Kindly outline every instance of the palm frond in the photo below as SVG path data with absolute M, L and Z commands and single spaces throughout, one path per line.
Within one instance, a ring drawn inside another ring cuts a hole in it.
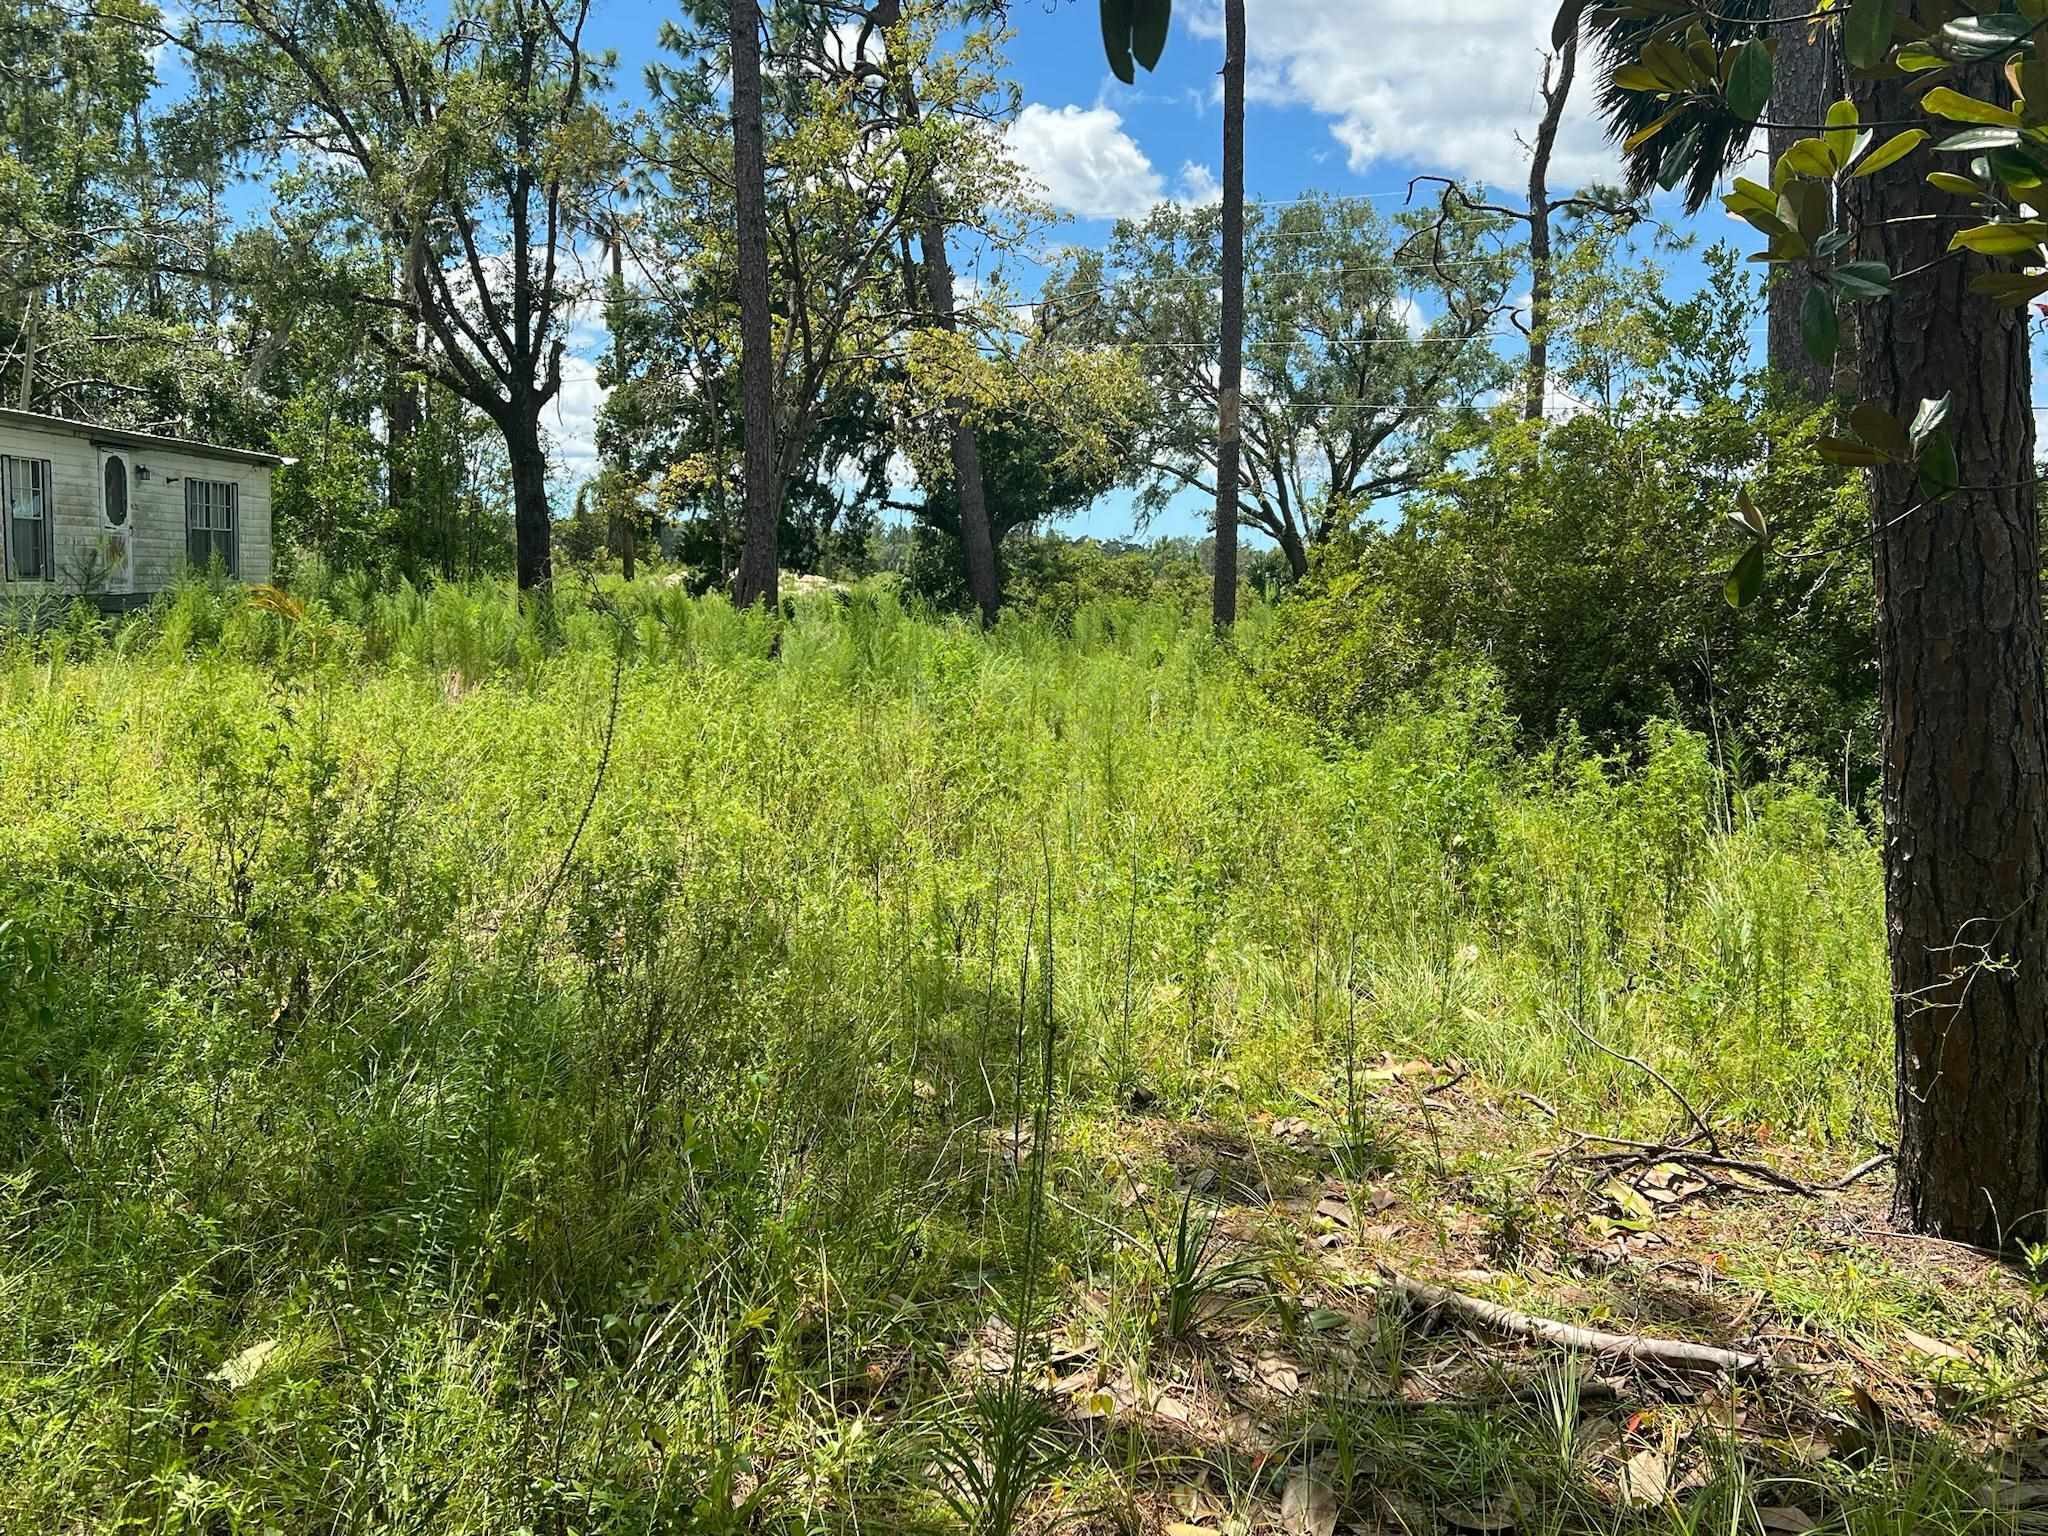
M 1714 195 L 1718 182 L 1747 153 L 1753 128 L 1711 101 L 1689 106 L 1646 143 L 1624 153 L 1625 182 L 1630 195 L 1645 196 L 1666 183 L 1666 168 L 1691 145 L 1697 149 L 1683 173 L 1684 206 L 1695 213 Z M 1613 83 L 1614 70 L 1639 61 L 1642 47 L 1660 29 L 1672 26 L 1670 17 L 1627 13 L 1605 8 L 1591 11 L 1587 24 L 1601 51 L 1599 107 L 1611 139 L 1623 145 L 1669 110 L 1669 104 L 1652 93 L 1622 89 Z M 1716 19 L 1704 23 L 1717 50 L 1754 35 L 1754 28 L 1772 15 L 1771 0 L 1725 0 Z

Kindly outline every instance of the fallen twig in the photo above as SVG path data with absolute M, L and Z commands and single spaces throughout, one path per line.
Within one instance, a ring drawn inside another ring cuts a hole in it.
M 1567 1011 L 1563 1016 L 1573 1031 L 1598 1050 L 1643 1072 L 1657 1082 L 1678 1104 L 1714 1152 L 1719 1153 L 1719 1143 L 1715 1133 L 1707 1121 L 1691 1104 L 1666 1075 L 1645 1060 L 1611 1046 L 1594 1035 Z
M 1446 1310 L 1498 1332 L 1539 1339 L 1585 1353 L 1684 1367 L 1711 1368 L 1739 1375 L 1770 1369 L 1767 1356 L 1688 1342 L 1586 1328 L 1532 1315 L 1464 1294 L 1387 1273 L 1383 1286 L 1417 1310 Z
M 1715 1153 L 1689 1150 L 1689 1143 L 1670 1144 L 1650 1143 L 1587 1133 L 1576 1133 L 1584 1140 L 1627 1149 L 1613 1153 L 1595 1154 L 1586 1161 L 1602 1164 L 1613 1164 L 1625 1170 L 1668 1162 L 1694 1169 L 1709 1168 L 1756 1177 L 1779 1191 L 1814 1198 L 1850 1187 L 1890 1161 L 1890 1154 L 1879 1154 L 1862 1162 L 1837 1179 L 1817 1184 L 1800 1180 L 1764 1163 Z M 1740 1187 L 1712 1180 L 1723 1188 Z

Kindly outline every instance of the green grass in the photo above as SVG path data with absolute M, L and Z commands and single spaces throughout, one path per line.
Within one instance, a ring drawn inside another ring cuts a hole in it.
M 1674 1106 L 1568 1025 L 1656 1063 L 1699 1107 L 1816 1157 L 1885 1132 L 1890 1066 L 1878 860 L 1868 836 L 1823 790 L 1782 783 L 1727 794 L 1698 738 L 1659 731 L 1631 766 L 1559 752 L 1525 762 L 1484 684 L 1393 713 L 1361 744 L 1320 743 L 1253 693 L 1240 655 L 1165 608 L 1084 608 L 1069 634 L 1018 621 L 989 636 L 903 611 L 886 591 L 808 604 L 783 625 L 646 584 L 524 615 L 495 591 L 320 592 L 304 609 L 196 589 L 114 631 L 76 618 L 0 652 L 0 1168 L 0 1530 L 516 1531 L 949 1528 L 949 1488 L 933 1483 L 970 1400 L 947 1360 L 1034 1271 L 1055 1310 L 1104 1275 L 1113 1333 L 1145 1356 L 1141 1265 L 1086 1207 L 1108 1193 L 1131 1089 L 1171 1122 L 1243 1129 L 1270 1112 L 1356 1129 L 1345 1059 L 1456 1058 L 1482 1081 L 1543 1096 L 1580 1125 L 1669 1129 Z M 1008 1133 L 1038 1106 L 1040 978 L 1052 976 L 1054 1197 L 1035 1233 Z M 1110 1429 L 1088 1469 L 1057 1480 L 1109 1530 L 1142 1458 Z M 1459 1421 L 1481 1482 L 1558 1433 Z M 1862 1324 L 1889 1313 L 1821 1276 L 1822 1305 Z

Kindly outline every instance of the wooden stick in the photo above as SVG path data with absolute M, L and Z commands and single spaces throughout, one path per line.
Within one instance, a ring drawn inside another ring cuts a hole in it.
M 1692 1368 L 1710 1368 L 1738 1375 L 1769 1370 L 1768 1357 L 1688 1342 L 1595 1330 L 1539 1317 L 1470 1296 L 1389 1273 L 1384 1280 L 1385 1288 L 1419 1311 L 1446 1310 L 1498 1332 L 1545 1341 L 1585 1353 Z
M 1687 1143 L 1669 1144 L 1638 1142 L 1622 1138 L 1575 1132 L 1583 1140 L 1632 1149 L 1621 1153 L 1593 1155 L 1589 1162 L 1620 1164 L 1624 1170 L 1639 1166 L 1652 1166 L 1663 1162 L 1749 1174 L 1784 1192 L 1810 1197 L 1846 1189 L 1891 1161 L 1890 1153 L 1879 1154 L 1864 1161 L 1837 1179 L 1818 1184 L 1809 1184 L 1758 1161 L 1686 1150 Z
M 1679 1105 L 1713 1152 L 1719 1153 L 1720 1145 L 1714 1131 L 1706 1120 L 1692 1105 L 1665 1074 L 1643 1059 L 1608 1044 L 1593 1034 L 1575 1017 L 1568 1012 L 1563 1015 L 1566 1022 L 1580 1037 L 1600 1051 L 1643 1072 L 1659 1084 Z

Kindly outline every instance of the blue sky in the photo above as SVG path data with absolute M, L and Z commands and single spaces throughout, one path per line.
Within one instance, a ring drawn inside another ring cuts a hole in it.
M 1484 181 L 1505 201 L 1516 202 L 1527 175 L 1524 141 L 1534 132 L 1551 9 L 1518 0 L 1248 0 L 1247 196 L 1275 202 L 1312 192 L 1381 198 L 1398 207 L 1412 175 L 1443 174 Z M 1041 236 L 1044 246 L 1102 243 L 1117 218 L 1139 214 L 1163 199 L 1198 202 L 1215 197 L 1220 164 L 1221 0 L 1179 0 L 1161 67 L 1125 87 L 1105 67 L 1094 0 L 1019 0 L 1011 9 L 1010 71 L 1023 103 L 1008 142 L 1063 219 Z M 606 344 L 601 322 L 593 313 L 578 328 L 552 430 L 563 483 L 572 486 L 594 470 L 593 425 L 601 401 L 594 362 Z M 628 106 L 640 104 L 642 69 L 656 55 L 659 29 L 680 7 L 623 0 L 594 0 L 589 39 L 618 53 L 617 96 Z M 1589 69 L 1582 71 L 1552 166 L 1556 191 L 1616 175 L 1617 159 L 1592 117 Z M 1131 496 L 1116 492 L 1070 524 L 1071 531 L 1118 537 L 1132 532 Z M 1199 532 L 1200 508 L 1190 505 L 1171 510 L 1152 532 Z M 1700 233 L 1740 239 L 1747 230 L 1715 209 L 1700 218 Z M 1697 263 L 1682 255 L 1666 263 L 1675 289 L 1697 282 Z M 187 87 L 179 59 L 160 58 L 167 94 Z M 1033 271 L 1013 265 L 1010 280 L 1026 297 L 1036 291 Z
M 1380 196 L 1397 207 L 1413 174 L 1433 173 L 1483 179 L 1512 201 L 1527 175 L 1522 139 L 1533 133 L 1550 11 L 1517 0 L 1248 0 L 1247 196 L 1278 201 L 1312 192 Z M 1094 0 L 1026 0 L 1012 8 L 1011 73 L 1021 92 L 1022 112 L 1010 132 L 1010 146 L 1067 221 L 1046 233 L 1046 245 L 1102 243 L 1117 217 L 1139 214 L 1162 199 L 1212 199 L 1220 169 L 1221 0 L 1180 0 L 1161 67 L 1125 87 L 1105 67 Z M 1555 160 L 1552 184 L 1561 189 L 1615 173 L 1616 161 L 1590 114 L 1591 85 L 1583 75 Z M 619 82 L 632 92 L 665 10 L 598 0 L 597 36 L 619 52 Z M 575 368 L 560 411 L 557 442 L 572 464 L 583 453 L 599 396 L 588 363 Z M 1118 537 L 1132 532 L 1131 497 L 1116 492 L 1070 524 L 1070 531 Z M 1200 511 L 1192 505 L 1171 510 L 1154 532 L 1198 532 Z M 1012 283 L 1033 292 L 1029 268 L 1013 268 Z M 1715 231 L 1741 227 L 1712 214 L 1702 221 Z M 1673 276 L 1681 289 L 1690 280 L 1682 257 Z

